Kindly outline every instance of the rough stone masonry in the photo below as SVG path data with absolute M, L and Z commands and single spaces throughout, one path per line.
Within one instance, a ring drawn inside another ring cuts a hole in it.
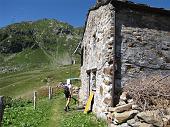
M 115 95 L 116 92 L 125 85 L 127 81 L 136 78 L 140 78 L 141 75 L 159 74 L 162 75 L 170 74 L 170 11 L 146 6 L 146 5 L 135 4 L 131 2 L 114 0 L 108 0 L 100 2 L 100 0 L 97 5 L 89 10 L 84 35 L 82 42 L 82 56 L 81 77 L 82 85 L 80 91 L 80 100 L 82 104 L 86 103 L 91 90 L 95 91 L 93 110 L 99 117 L 105 118 L 108 111 L 108 107 L 110 107 L 114 101 Z

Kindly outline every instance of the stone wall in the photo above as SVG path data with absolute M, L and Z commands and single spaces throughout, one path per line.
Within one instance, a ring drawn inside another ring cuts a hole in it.
M 96 87 L 97 88 L 92 88 L 95 89 L 96 90 L 94 98 L 93 111 L 99 114 L 96 114 L 100 116 L 105 115 L 104 112 L 108 111 L 107 110 L 106 108 L 111 104 L 111 93 L 112 83 L 111 85 L 112 79 L 112 72 L 113 63 L 112 61 L 113 57 L 113 53 L 114 31 L 114 18 L 113 20 L 114 14 L 113 5 L 109 4 L 104 6 L 103 6 L 96 10 L 90 11 L 88 17 L 87 23 L 82 43 L 83 59 L 83 64 L 81 68 L 81 76 L 82 86 L 80 92 L 80 101 L 84 104 L 85 104 L 89 96 L 89 90 L 93 89 L 91 88 L 95 86 L 90 85 L 89 87 L 89 82 L 92 82 L 92 76 L 94 71 L 96 72 Z
M 124 91 L 120 97 L 120 101 L 118 105 L 115 106 L 117 107 L 110 107 L 109 109 L 109 113 L 107 114 L 107 118 L 109 125 L 109 127 L 169 127 L 170 125 L 170 108 L 159 109 L 150 111 L 141 111 L 139 107 L 139 106 L 134 103 L 133 99 L 129 98 L 128 93 L 125 93 Z
M 82 85 L 79 95 L 81 103 L 85 105 L 89 96 L 91 90 L 95 90 L 94 102 L 93 107 L 93 111 L 97 113 L 97 115 L 104 118 L 108 111 L 108 107 L 111 106 L 112 94 L 112 80 L 115 75 L 115 84 L 117 89 L 121 88 L 125 85 L 128 80 L 135 78 L 140 78 L 141 75 L 149 75 L 154 73 L 163 75 L 170 74 L 170 18 L 167 16 L 161 15 L 154 12 L 149 12 L 145 10 L 139 10 L 136 6 L 133 10 L 128 8 L 129 7 L 124 8 L 118 5 L 117 4 L 115 8 L 112 4 L 107 4 L 91 10 L 89 12 L 82 44 L 83 61 L 81 69 L 81 77 Z M 116 67 L 116 71 L 112 69 Z M 113 63 L 116 65 L 113 67 Z M 115 59 L 112 57 L 115 56 Z
M 141 11 L 137 11 L 129 9 L 121 9 L 117 11 L 116 16 L 116 52 L 118 68 L 116 75 L 117 79 L 119 79 L 118 86 L 123 86 L 127 80 L 130 80 L 131 78 L 135 78 L 139 77 L 144 74 L 148 75 L 156 73 L 157 74 L 165 74 L 169 73 L 170 75 L 170 22 L 170 18 L 166 16 L 153 14 L 147 12 Z

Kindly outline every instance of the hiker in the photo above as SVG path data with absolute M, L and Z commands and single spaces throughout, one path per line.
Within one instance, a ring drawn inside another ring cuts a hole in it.
M 66 99 L 66 104 L 64 110 L 67 111 L 70 109 L 69 106 L 70 100 L 71 102 L 72 94 L 72 85 L 69 81 L 69 84 L 67 81 L 67 84 L 64 84 L 64 92 Z

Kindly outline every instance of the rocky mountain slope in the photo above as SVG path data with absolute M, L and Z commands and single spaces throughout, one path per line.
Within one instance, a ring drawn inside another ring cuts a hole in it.
M 18 68 L 22 68 L 22 66 L 40 66 L 43 64 L 54 65 L 52 66 L 61 65 L 66 65 L 71 63 L 71 59 L 70 55 L 72 54 L 80 40 L 82 36 L 83 30 L 83 28 L 75 28 L 72 26 L 66 23 L 60 22 L 56 20 L 52 19 L 43 19 L 34 22 L 30 21 L 31 22 L 24 22 L 12 24 L 6 27 L 0 29 L 0 67 L 0 71 L 4 71 L 4 69 L 10 70 L 9 68 L 13 68 L 12 70 L 14 70 Z M 78 55 L 75 55 L 73 59 L 77 61 L 79 61 L 79 59 Z

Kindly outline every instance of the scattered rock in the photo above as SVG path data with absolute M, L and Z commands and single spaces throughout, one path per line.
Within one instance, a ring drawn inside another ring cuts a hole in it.
M 153 125 L 151 124 L 143 123 L 139 121 L 134 120 L 136 119 L 132 119 L 127 121 L 128 125 L 132 126 L 133 127 L 153 127 Z
M 131 127 L 126 123 L 124 123 L 120 125 L 111 124 L 109 127 Z
M 120 100 L 126 101 L 127 99 L 127 92 L 123 92 L 121 96 L 120 95 Z
M 116 127 L 118 126 L 114 124 L 110 124 L 109 127 Z
M 152 124 L 147 124 L 147 123 L 139 123 L 139 126 L 138 127 L 155 127 Z M 134 126 L 135 127 L 135 126 Z M 136 126 L 137 127 L 137 126 Z
M 126 102 L 122 100 L 121 101 L 120 99 L 119 104 L 116 105 L 116 107 L 124 105 L 126 105 Z
M 136 110 L 140 107 L 137 105 L 132 105 L 132 109 L 135 110 Z
M 135 125 L 136 121 L 135 119 L 131 119 L 127 121 L 128 125 L 133 126 Z
M 109 107 L 109 112 L 114 112 L 114 107 Z
M 104 85 L 109 85 L 113 82 L 112 81 L 111 77 L 106 77 L 108 76 L 104 77 L 104 81 L 102 81 L 106 84 Z
M 133 127 L 139 127 L 141 123 L 142 122 L 138 121 L 134 123 L 133 122 Z
M 166 109 L 167 115 L 170 115 L 170 108 L 168 108 Z
M 116 126 L 119 127 L 130 127 L 127 123 L 123 123 L 123 124 Z
M 113 75 L 113 67 L 108 67 L 103 69 L 105 70 L 104 71 L 103 70 L 104 74 L 109 75 Z M 112 46 L 111 45 L 111 47 L 112 47 Z
M 160 115 L 159 116 L 159 112 L 157 110 L 155 111 L 150 111 L 142 112 L 137 115 L 138 118 L 143 120 L 147 123 L 152 124 L 158 127 L 163 127 L 163 121 Z
M 168 124 L 168 120 L 166 118 L 162 118 L 164 127 L 166 127 Z
M 132 104 L 127 104 L 113 108 L 108 109 L 113 112 L 117 112 L 120 113 L 118 112 L 128 111 L 132 108 Z
M 121 113 L 116 113 L 115 111 L 114 116 L 115 119 L 114 120 L 115 123 L 120 124 L 127 121 L 127 120 L 132 118 L 139 112 L 136 110 L 130 110 L 132 111 L 128 111 Z
M 73 94 L 77 95 L 79 92 L 79 90 L 80 88 L 76 86 L 75 87 L 74 86 L 72 90 Z
M 129 103 L 133 103 L 135 101 L 132 99 L 128 99 L 127 102 Z
M 103 102 L 108 105 L 112 105 L 111 104 L 112 100 L 111 102 L 112 98 L 110 97 L 106 97 Z
M 107 119 L 109 123 L 112 123 L 113 118 L 113 114 L 109 112 L 107 116 Z
M 162 118 L 164 126 L 165 127 L 168 125 L 170 125 L 170 115 L 165 115 L 164 118 Z
M 96 114 L 97 118 L 105 120 L 107 120 L 107 115 L 103 112 L 99 112 Z

